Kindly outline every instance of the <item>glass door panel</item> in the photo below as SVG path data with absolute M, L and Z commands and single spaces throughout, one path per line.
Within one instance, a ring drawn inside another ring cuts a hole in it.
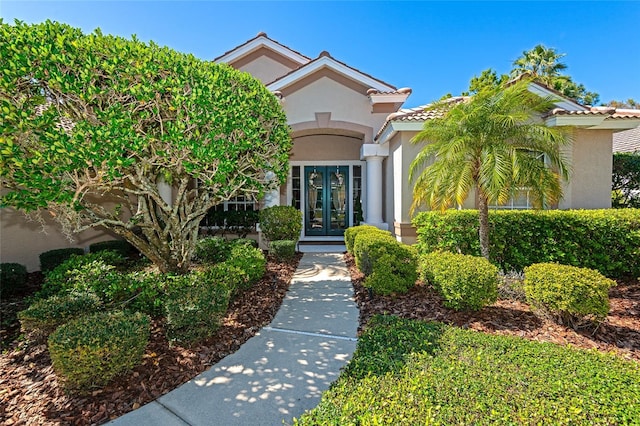
M 313 236 L 342 235 L 347 227 L 349 218 L 347 197 L 348 191 L 348 166 L 305 166 L 304 171 L 306 190 L 305 210 L 305 234 Z

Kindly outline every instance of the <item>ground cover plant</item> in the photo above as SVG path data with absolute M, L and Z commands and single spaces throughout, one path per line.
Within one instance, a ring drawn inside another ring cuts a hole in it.
M 372 424 L 587 424 L 595 425 L 634 424 L 640 417 L 640 364 L 623 360 L 612 355 L 526 340 L 514 337 L 494 336 L 450 326 L 441 323 L 414 321 L 391 316 L 377 316 L 370 321 L 369 327 L 361 337 L 354 357 L 339 379 L 324 396 L 319 406 L 300 419 L 296 424 L 324 424 L 347 425 Z

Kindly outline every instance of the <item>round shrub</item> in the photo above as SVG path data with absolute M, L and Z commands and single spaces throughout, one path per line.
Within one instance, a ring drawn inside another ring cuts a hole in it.
M 273 206 L 261 210 L 259 215 L 260 227 L 264 235 L 269 241 L 284 240 L 298 240 L 302 229 L 302 212 L 291 206 Z
M 240 270 L 244 278 L 240 287 L 242 290 L 250 287 L 262 278 L 266 271 L 266 260 L 262 250 L 246 245 L 233 245 L 229 258 L 223 263 L 226 265 L 237 268 Z
M 78 255 L 74 254 L 52 270 L 46 274 L 42 289 L 38 294 L 39 297 L 45 297 L 56 294 L 64 290 L 78 287 L 77 284 L 80 283 L 82 288 L 92 288 L 96 286 L 84 281 L 94 281 L 111 274 L 109 282 L 116 278 L 115 269 L 115 265 L 121 264 L 124 260 L 121 255 L 113 251 L 98 251 L 100 252 L 83 255 Z M 110 283 L 106 283 L 104 286 L 108 287 Z
M 229 268 L 222 264 L 218 264 L 206 271 L 173 277 L 173 282 L 164 305 L 167 327 L 167 338 L 173 342 L 194 342 L 212 336 L 219 329 L 222 320 L 227 310 L 231 295 L 235 287 L 239 283 L 240 271 L 235 268 Z
M 351 227 L 345 230 L 344 236 L 346 249 L 349 253 L 353 254 L 355 239 L 357 235 L 361 232 L 366 232 L 368 231 L 386 233 L 391 235 L 388 231 L 384 231 L 374 226 L 370 225 L 361 225 L 359 226 Z
M 230 243 L 225 239 L 221 237 L 206 237 L 198 240 L 196 244 L 195 255 L 196 260 L 205 263 L 216 263 L 225 261 L 229 257 L 231 249 Z
M 457 310 L 478 310 L 487 305 L 494 303 L 497 299 L 498 275 L 498 269 L 484 258 L 446 252 L 434 252 L 420 257 L 419 262 L 419 270 L 421 279 L 425 282 L 430 282 L 443 298 L 445 306 Z
M 101 301 L 96 294 L 90 291 L 76 292 L 65 294 L 57 295 L 44 299 L 37 300 L 26 309 L 18 313 L 18 319 L 20 320 L 22 331 L 28 333 L 33 333 L 32 336 L 38 339 L 51 333 L 59 326 L 88 313 L 93 313 L 100 310 L 102 306 Z
M 386 295 L 397 293 L 405 293 L 415 285 L 417 278 L 417 252 L 413 247 L 405 245 L 395 240 L 381 240 L 372 244 L 368 248 L 368 254 L 369 258 L 374 259 L 371 274 L 366 277 L 363 285 L 377 294 Z
M 9 294 L 13 294 L 25 285 L 27 277 L 27 271 L 25 266 L 17 263 L 0 263 L 0 296 L 5 296 Z
M 48 339 L 48 345 L 54 370 L 63 378 L 65 386 L 72 390 L 86 391 L 104 386 L 115 377 L 132 369 L 141 362 L 150 334 L 150 320 L 148 316 L 140 313 L 108 312 L 102 312 L 79 318 L 59 327 Z
M 124 258 L 128 257 L 132 253 L 134 249 L 132 245 L 128 242 L 124 240 L 109 240 L 91 244 L 89 247 L 89 252 L 94 253 L 107 250 L 112 251 L 117 253 Z
M 270 243 L 270 250 L 277 260 L 281 261 L 286 260 L 292 259 L 295 255 L 297 242 L 293 240 L 277 240 Z
M 229 242 L 233 245 L 248 245 L 255 248 L 258 248 L 258 241 L 255 240 L 250 238 L 237 238 L 232 240 Z
M 81 248 L 64 248 L 58 249 L 51 250 L 41 253 L 39 257 L 40 261 L 40 266 L 42 273 L 46 273 L 52 270 L 62 263 L 68 259 L 73 255 L 77 255 L 79 256 L 84 254 L 84 250 Z
M 376 244 L 381 241 L 388 241 L 391 243 L 397 243 L 397 242 L 390 232 L 381 230 L 375 227 L 370 227 L 366 229 L 362 229 L 356 233 L 353 246 L 353 254 L 356 265 L 366 276 L 373 272 L 373 265 L 375 261 L 375 254 L 370 251 L 369 248 L 372 244 Z
M 525 276 L 524 285 L 527 300 L 539 315 L 549 317 L 565 325 L 576 326 L 583 320 L 603 320 L 607 315 L 610 307 L 608 293 L 609 289 L 617 284 L 614 281 L 591 269 L 551 263 L 538 263 L 524 269 Z

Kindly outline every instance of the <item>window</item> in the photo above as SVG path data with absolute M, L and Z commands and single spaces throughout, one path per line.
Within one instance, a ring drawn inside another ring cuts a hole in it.
M 255 201 L 252 196 L 239 195 L 235 197 L 230 200 L 220 204 L 214 207 L 215 211 L 253 211 L 257 210 Z
M 504 204 L 493 204 L 488 207 L 494 209 L 512 210 L 523 209 L 532 209 L 533 205 L 531 196 L 531 192 L 529 188 L 520 188 L 516 191 L 515 195 Z M 528 154 L 535 158 L 543 163 L 546 163 L 545 154 L 535 151 L 529 151 Z

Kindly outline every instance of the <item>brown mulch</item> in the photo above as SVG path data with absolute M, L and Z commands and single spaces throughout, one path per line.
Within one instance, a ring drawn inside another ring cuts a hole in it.
M 534 315 L 527 304 L 517 300 L 503 299 L 477 312 L 460 312 L 444 307 L 441 298 L 430 286 L 418 284 L 405 295 L 370 297 L 368 290 L 362 286 L 364 275 L 356 268 L 352 257 L 347 254 L 346 259 L 352 278 L 357 303 L 360 309 L 360 333 L 374 314 L 391 314 L 406 318 L 440 322 L 484 332 L 503 335 L 512 335 L 534 340 L 616 353 L 625 359 L 640 360 L 640 281 L 636 280 L 619 281 L 617 286 L 611 289 L 610 295 L 611 308 L 607 319 L 596 328 L 574 330 L 547 320 L 541 319 Z
M 79 425 L 100 424 L 117 417 L 157 398 L 197 375 L 226 356 L 236 351 L 241 345 L 272 320 L 281 304 L 301 255 L 289 262 L 278 263 L 272 260 L 267 262 L 267 272 L 261 281 L 233 301 L 221 328 L 214 336 L 191 347 L 169 346 L 165 337 L 163 325 L 159 320 L 153 321 L 151 338 L 143 359 L 143 363 L 125 376 L 118 379 L 104 388 L 86 396 L 76 396 L 65 393 L 52 368 L 46 345 L 31 346 L 16 342 L 14 348 L 0 355 L 0 425 L 49 425 L 66 424 Z

